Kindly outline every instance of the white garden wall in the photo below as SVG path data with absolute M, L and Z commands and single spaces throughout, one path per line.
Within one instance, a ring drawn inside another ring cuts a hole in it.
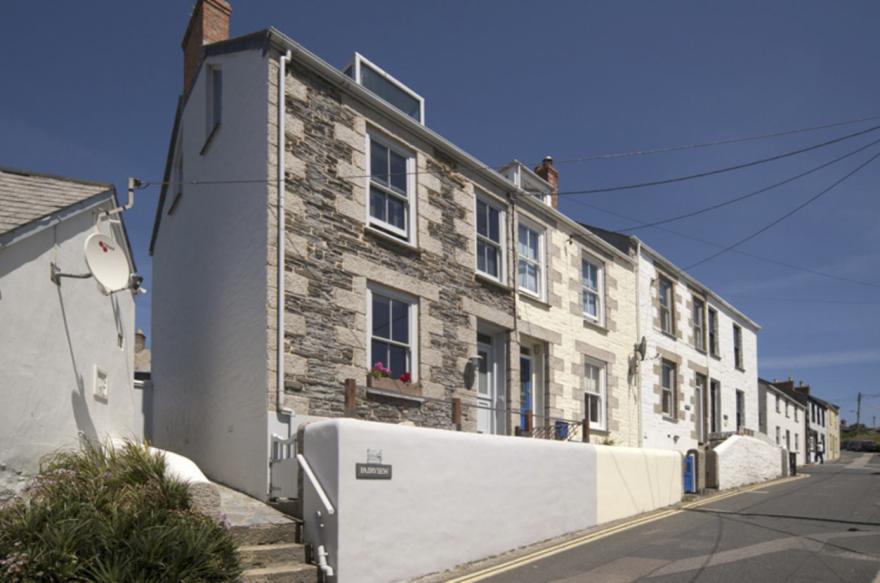
M 304 429 L 303 452 L 335 510 L 330 516 L 305 476 L 302 486 L 307 543 L 325 546 L 337 581 L 396 581 L 432 573 L 563 534 L 592 527 L 601 522 L 675 503 L 681 499 L 681 456 L 677 452 L 615 448 L 576 443 L 455 432 L 341 419 L 312 423 Z M 379 459 L 391 468 L 391 480 L 356 479 L 356 464 Z
M 773 446 L 762 440 L 750 437 L 733 435 L 713 450 L 717 455 L 718 481 L 721 490 L 774 479 L 782 476 L 782 460 L 781 449 Z

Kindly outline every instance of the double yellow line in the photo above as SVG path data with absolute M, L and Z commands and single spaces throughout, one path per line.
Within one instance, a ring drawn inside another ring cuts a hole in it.
M 528 564 L 607 537 L 640 526 L 679 514 L 686 510 L 722 500 L 750 491 L 799 479 L 807 476 L 803 474 L 797 476 L 758 484 L 683 505 L 651 515 L 639 518 L 598 531 L 565 541 L 551 547 L 536 551 L 498 565 L 448 580 L 447 583 L 474 583 Z

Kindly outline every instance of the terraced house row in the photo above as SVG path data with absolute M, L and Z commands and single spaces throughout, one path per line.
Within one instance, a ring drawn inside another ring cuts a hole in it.
M 193 458 L 210 476 L 263 499 L 288 487 L 271 470 L 286 463 L 297 427 L 309 419 L 347 415 L 373 420 L 494 434 L 582 439 L 587 424 L 591 442 L 691 451 L 708 445 L 715 436 L 758 431 L 757 323 L 638 238 L 578 223 L 558 210 L 559 174 L 550 157 L 533 166 L 515 160 L 495 171 L 426 126 L 426 100 L 358 53 L 344 70 L 332 66 L 273 28 L 228 39 L 230 5 L 223 0 L 200 1 L 184 39 L 184 83 L 168 151 L 165 180 L 150 246 L 154 258 L 153 321 L 153 441 Z

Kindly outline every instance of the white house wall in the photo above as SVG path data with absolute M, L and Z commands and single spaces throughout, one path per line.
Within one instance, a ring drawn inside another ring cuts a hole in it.
M 269 183 L 186 185 L 173 214 L 167 213 L 177 191 L 170 185 L 154 254 L 152 375 L 155 398 L 155 445 L 192 458 L 209 477 L 259 497 L 266 497 L 268 468 L 267 421 L 267 239 L 266 226 Z M 202 155 L 207 136 L 206 65 L 202 69 L 179 121 L 184 180 L 236 181 L 267 180 L 267 82 L 268 66 L 259 49 L 208 58 L 207 66 L 221 66 L 223 77 L 223 115 L 221 125 Z
M 93 278 L 81 279 L 63 278 L 59 287 L 50 281 L 50 264 L 55 261 L 64 273 L 89 273 L 84 258 L 84 241 L 95 225 L 94 206 L 68 216 L 64 221 L 22 238 L 0 251 L 0 391 L 3 405 L 0 409 L 0 460 L 5 470 L 0 473 L 0 489 L 16 480 L 15 470 L 28 474 L 36 470 L 41 456 L 59 449 L 76 446 L 79 436 L 102 440 L 109 437 L 142 439 L 143 435 L 142 391 L 133 389 L 134 301 L 130 291 L 104 295 Z M 109 391 L 106 399 L 96 397 L 93 390 L 96 365 L 108 373 Z M 108 200 L 100 208 L 109 209 L 114 207 Z M 121 240 L 121 232 L 115 228 L 114 238 Z M 101 232 L 109 232 L 105 222 Z
M 803 406 L 782 394 L 769 389 L 766 393 L 767 403 L 767 435 L 773 443 L 777 443 L 782 448 L 786 447 L 785 434 L 788 429 L 790 436 L 791 445 L 790 452 L 797 452 L 797 465 L 805 464 L 806 441 L 805 422 L 805 410 Z M 776 411 L 776 398 L 780 399 L 780 412 Z M 779 427 L 779 443 L 776 442 L 776 427 Z M 786 403 L 788 403 L 789 416 L 786 416 Z M 798 413 L 795 419 L 795 409 Z
M 691 288 L 683 278 L 677 279 L 671 270 L 658 270 L 653 255 L 642 247 L 638 270 L 640 330 L 647 340 L 646 359 L 640 364 L 642 406 L 642 434 L 644 447 L 675 449 L 682 452 L 697 448 L 695 389 L 695 373 L 700 372 L 721 383 L 720 432 L 732 432 L 736 430 L 736 390 L 745 391 L 745 428 L 758 431 L 757 339 L 755 330 L 733 314 L 731 310 L 710 296 L 705 298 L 708 306 L 718 310 L 719 359 L 697 350 L 692 343 L 691 315 L 693 294 Z M 663 357 L 677 364 L 678 401 L 677 406 L 678 420 L 672 421 L 659 412 L 661 403 L 657 388 L 660 384 L 660 368 Z M 658 328 L 657 289 L 657 277 L 662 272 L 674 282 L 674 312 L 676 339 L 664 333 Z M 743 371 L 734 367 L 733 325 L 735 321 L 742 327 Z

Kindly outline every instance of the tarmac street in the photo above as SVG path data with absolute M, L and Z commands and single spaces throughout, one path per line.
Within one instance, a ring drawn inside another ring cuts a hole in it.
M 487 581 L 495 583 L 577 583 L 582 582 L 627 583 L 637 581 L 666 582 L 797 582 L 810 581 L 858 583 L 880 582 L 880 455 L 846 452 L 838 462 L 802 468 L 807 477 L 778 484 L 757 487 L 698 506 L 684 507 L 684 511 L 554 553 L 536 554 L 533 561 L 501 564 L 475 573 L 462 581 Z

